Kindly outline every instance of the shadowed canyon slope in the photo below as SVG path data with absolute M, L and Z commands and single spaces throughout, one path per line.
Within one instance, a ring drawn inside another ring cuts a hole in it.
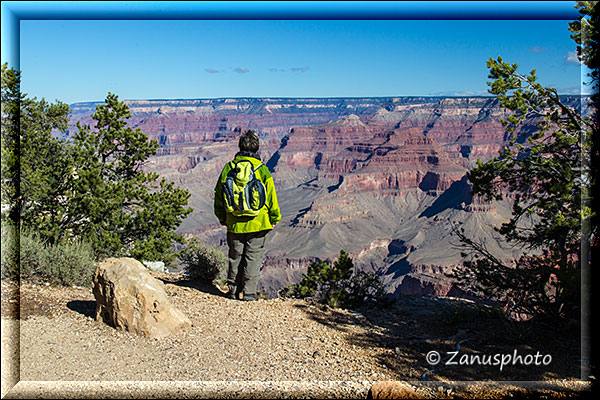
M 446 295 L 459 294 L 445 275 L 461 262 L 458 240 L 451 232 L 453 224 L 460 225 L 471 236 L 485 241 L 490 249 L 502 258 L 516 256 L 511 248 L 501 244 L 494 229 L 511 214 L 508 203 L 485 204 L 470 196 L 470 186 L 464 175 L 477 159 L 486 160 L 496 156 L 500 148 L 510 139 L 500 121 L 506 115 L 494 97 L 400 97 L 394 98 L 260 99 L 149 100 L 127 101 L 132 115 L 128 123 L 160 142 L 159 153 L 148 162 L 147 167 L 190 191 L 193 211 L 178 231 L 217 245 L 225 245 L 225 228 L 219 226 L 212 210 L 214 184 L 221 169 L 237 150 L 237 138 L 241 129 L 255 129 L 261 138 L 261 158 L 273 173 L 283 218 L 269 238 L 261 284 L 263 289 L 273 296 L 279 288 L 299 280 L 312 260 L 335 258 L 341 249 L 350 252 L 359 268 L 378 272 L 384 279 L 390 292 Z M 90 123 L 97 103 L 72 104 L 72 122 Z M 526 133 L 536 129 L 536 120 L 519 128 Z M 575 106 L 580 103 L 580 97 L 565 97 L 564 101 Z

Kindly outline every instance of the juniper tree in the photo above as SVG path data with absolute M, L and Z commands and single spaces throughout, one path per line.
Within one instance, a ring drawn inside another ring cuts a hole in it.
M 72 141 L 62 140 L 52 135 L 54 131 L 66 132 L 69 109 L 65 103 L 48 104 L 45 100 L 30 99 L 20 92 L 20 73 L 3 64 L 2 69 L 2 204 L 9 207 L 8 218 L 16 228 L 18 224 L 39 234 L 41 239 L 50 244 L 83 239 L 92 246 L 96 257 L 127 255 L 140 259 L 170 261 L 174 259 L 173 245 L 182 241 L 182 237 L 174 232 L 191 210 L 187 205 L 190 194 L 154 173 L 144 171 L 145 162 L 157 152 L 158 144 L 140 130 L 129 127 L 127 123 L 130 113 L 128 106 L 115 95 L 109 93 L 104 104 L 98 105 L 92 126 L 78 124 Z
M 65 212 L 70 173 L 72 169 L 72 160 L 68 144 L 52 136 L 54 130 L 65 131 L 67 127 L 69 106 L 59 101 L 51 105 L 43 99 L 29 98 L 20 92 L 20 73 L 3 64 L 2 69 L 2 204 L 9 207 L 8 218 L 14 225 L 18 222 L 34 229 L 51 242 L 56 242 L 60 237 L 62 219 Z
M 338 258 L 332 263 L 328 261 L 312 262 L 307 271 L 302 277 L 300 282 L 286 287 L 280 291 L 280 295 L 298 298 L 312 297 L 321 302 L 334 307 L 348 307 L 359 306 L 369 301 L 379 301 L 383 298 L 384 292 L 383 284 L 378 275 L 374 273 L 368 273 L 364 271 L 355 271 L 354 264 L 348 253 L 342 250 Z
M 572 33 L 570 37 L 574 40 L 577 45 L 578 58 L 581 63 L 589 68 L 588 76 L 589 80 L 586 84 L 591 87 L 591 104 L 596 116 L 591 119 L 591 126 L 590 141 L 591 143 L 589 171 L 592 191 L 591 206 L 593 210 L 599 210 L 598 201 L 599 197 L 597 187 L 597 182 L 600 172 L 598 165 L 600 161 L 600 138 L 599 134 L 600 122 L 596 112 L 600 106 L 599 84 L 600 72 L 600 59 L 598 55 L 598 47 L 600 46 L 599 17 L 599 9 L 596 1 L 579 1 L 575 6 L 579 11 L 582 16 L 569 23 L 569 29 Z M 598 214 L 596 211 L 591 218 L 591 226 L 592 234 L 597 238 L 598 220 Z M 598 243 L 596 240 L 592 249 L 597 251 Z
M 104 104 L 98 106 L 92 117 L 96 123 L 94 127 L 78 124 L 73 143 L 74 155 L 73 200 L 70 215 L 73 233 L 91 243 L 99 255 L 129 255 L 143 259 L 159 259 L 167 257 L 167 262 L 173 259 L 170 249 L 174 243 L 182 241 L 182 237 L 173 232 L 192 210 L 186 207 L 190 195 L 188 191 L 174 186 L 156 173 L 144 171 L 143 167 L 148 158 L 157 152 L 158 142 L 150 139 L 138 128 L 134 129 L 128 126 L 126 121 L 130 116 L 129 108 L 124 102 L 120 102 L 116 95 L 109 93 Z
M 555 88 L 545 88 L 537 82 L 536 71 L 532 70 L 528 75 L 519 73 L 517 64 L 509 64 L 500 57 L 488 60 L 490 93 L 496 95 L 502 106 L 512 112 L 503 123 L 513 138 L 500 152 L 499 156 L 485 163 L 479 162 L 466 176 L 473 185 L 472 193 L 490 201 L 509 198 L 512 203 L 512 214 L 509 220 L 496 229 L 510 243 L 525 251 L 526 255 L 510 264 L 501 261 L 487 250 L 485 244 L 468 237 L 459 229 L 457 233 L 466 250 L 464 254 L 470 258 L 455 275 L 463 289 L 470 289 L 501 301 L 514 313 L 530 315 L 577 316 L 581 287 L 581 254 L 582 244 L 588 243 L 591 235 L 589 222 L 593 214 L 590 204 L 591 175 L 588 169 L 594 131 L 594 109 L 591 117 L 582 117 L 581 110 L 564 105 Z M 537 130 L 532 134 L 517 133 L 517 128 L 532 120 L 537 122 Z
M 4 208 L 8 208 L 7 216 L 16 224 L 18 220 L 19 188 L 19 148 L 20 143 L 19 132 L 20 104 L 22 97 L 20 90 L 20 73 L 12 69 L 10 69 L 6 63 L 1 66 L 1 199 L 4 219 Z

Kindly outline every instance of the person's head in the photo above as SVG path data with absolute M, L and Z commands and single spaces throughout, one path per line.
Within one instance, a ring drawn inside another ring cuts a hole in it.
M 240 150 L 241 151 L 257 153 L 259 149 L 259 139 L 256 133 L 251 130 L 247 130 L 240 136 L 238 145 Z

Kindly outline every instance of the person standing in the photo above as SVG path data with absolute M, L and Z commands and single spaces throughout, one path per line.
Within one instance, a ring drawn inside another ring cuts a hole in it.
M 264 254 L 267 235 L 281 219 L 281 215 L 273 180 L 269 170 L 262 162 L 258 154 L 259 146 L 259 138 L 253 130 L 247 130 L 240 136 L 238 144 L 239 150 L 232 161 L 225 165 L 217 181 L 214 191 L 214 213 L 221 224 L 227 227 L 228 261 L 227 283 L 228 289 L 227 296 L 233 299 L 241 298 L 245 301 L 257 301 L 257 287 Z

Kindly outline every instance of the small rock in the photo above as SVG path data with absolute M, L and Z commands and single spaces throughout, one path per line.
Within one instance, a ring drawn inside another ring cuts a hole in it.
M 369 399 L 422 399 L 426 397 L 419 394 L 410 386 L 404 382 L 394 381 L 381 381 L 374 384 L 369 390 L 367 397 Z
M 167 272 L 167 269 L 164 262 L 160 261 L 144 261 L 143 264 L 144 265 L 149 269 L 154 271 L 163 272 Z

